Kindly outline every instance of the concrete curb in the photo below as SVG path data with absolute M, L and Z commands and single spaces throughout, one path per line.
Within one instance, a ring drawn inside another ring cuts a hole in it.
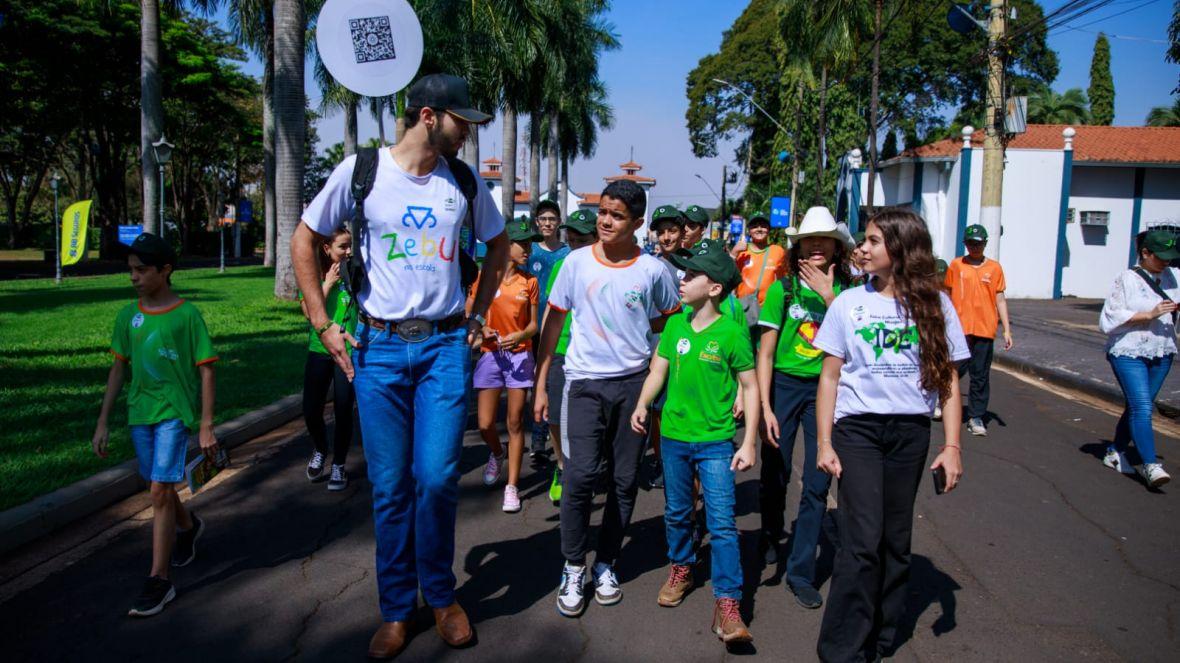
M 0 513 L 0 554 L 8 552 L 145 489 L 145 483 L 139 475 L 137 461 L 132 459 L 121 464 Z M 215 432 L 220 444 L 227 449 L 232 449 L 301 415 L 302 394 L 293 394 L 216 427 Z M 199 448 L 197 435 L 190 436 L 187 459 L 194 457 Z
M 1126 403 L 1123 393 L 1116 385 L 1075 374 L 1058 368 L 1039 365 L 1017 357 L 997 353 L 992 360 L 997 364 L 1047 381 L 1062 387 L 1080 391 L 1090 396 L 1106 401 L 1115 406 L 1122 406 Z M 1161 414 L 1170 419 L 1180 418 L 1180 409 L 1172 405 L 1156 401 L 1156 407 Z

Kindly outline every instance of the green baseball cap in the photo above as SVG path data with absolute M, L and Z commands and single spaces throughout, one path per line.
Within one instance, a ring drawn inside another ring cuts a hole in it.
M 697 205 L 691 205 L 684 210 L 683 213 L 684 218 L 688 221 L 700 225 L 704 225 L 708 223 L 709 219 L 708 213 L 704 209 Z
M 988 241 L 988 234 L 986 228 L 979 224 L 974 224 L 969 226 L 965 230 L 964 241 L 980 241 L 984 242 Z
M 722 298 L 732 291 L 741 281 L 741 275 L 735 263 L 726 250 L 722 242 L 716 240 L 706 239 L 695 244 L 687 255 L 673 254 L 667 256 L 668 260 L 679 269 L 697 271 L 704 273 L 713 281 L 723 286 Z
M 679 226 L 683 227 L 685 223 L 685 219 L 682 212 L 676 207 L 669 205 L 663 205 L 655 209 L 652 216 L 652 229 L 662 221 L 671 221 Z
M 524 217 L 521 217 L 516 220 L 507 224 L 506 230 L 509 240 L 515 242 L 528 242 L 526 241 L 538 242 L 544 240 L 535 224 Z
M 763 223 L 768 226 L 771 225 L 769 214 L 764 211 L 759 211 L 750 218 L 747 223 L 747 228 L 757 223 Z
M 580 209 L 573 212 L 568 216 L 566 222 L 561 225 L 560 228 L 570 230 L 582 234 L 594 234 L 597 232 L 596 221 L 596 215 L 587 210 Z
M 1177 249 L 1177 237 L 1171 232 L 1163 230 L 1154 230 L 1147 233 L 1144 239 L 1142 246 L 1161 260 L 1170 261 L 1180 258 L 1180 249 Z
M 945 260 L 941 259 L 936 259 L 935 267 L 937 275 L 941 276 L 945 275 L 948 270 L 948 264 Z
M 175 268 L 177 259 L 176 254 L 171 245 L 159 236 L 151 233 L 144 232 L 135 238 L 129 248 L 129 253 L 136 255 L 146 265 L 161 268 L 165 265 L 171 265 Z

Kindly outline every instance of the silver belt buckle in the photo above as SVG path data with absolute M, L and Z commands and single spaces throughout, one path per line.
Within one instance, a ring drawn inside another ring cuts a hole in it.
M 403 340 L 409 343 L 416 343 L 424 341 L 432 335 L 433 331 L 433 323 L 428 320 L 415 318 L 405 320 L 397 324 L 396 333 Z

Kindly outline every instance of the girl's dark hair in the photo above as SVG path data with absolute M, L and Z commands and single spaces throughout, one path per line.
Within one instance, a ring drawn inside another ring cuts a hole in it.
M 940 404 L 948 398 L 955 369 L 951 361 L 946 335 L 946 323 L 943 313 L 941 295 L 932 249 L 932 241 L 925 222 L 920 216 L 908 209 L 890 208 L 881 211 L 871 217 L 866 225 L 875 225 L 882 234 L 886 250 L 892 262 L 893 285 L 897 303 L 903 308 L 907 324 L 912 319 L 917 327 L 918 335 L 921 385 L 923 389 L 938 392 Z
M 350 234 L 348 227 L 345 224 L 336 228 L 326 239 L 323 243 L 318 254 L 321 279 L 326 273 L 331 266 L 332 262 L 325 249 L 331 246 L 340 236 Z
M 836 248 L 831 261 L 835 268 L 835 282 L 843 288 L 851 283 L 852 277 L 848 261 L 849 250 L 843 241 L 832 238 Z M 788 274 L 792 277 L 790 281 L 792 286 L 791 290 L 785 293 L 788 302 L 784 304 L 784 311 L 797 293 L 800 278 L 798 272 L 798 265 L 801 259 L 801 241 L 793 240 L 788 252 Z

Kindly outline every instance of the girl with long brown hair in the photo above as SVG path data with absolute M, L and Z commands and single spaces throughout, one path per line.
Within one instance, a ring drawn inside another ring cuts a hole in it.
M 825 352 L 817 396 L 818 468 L 838 479 L 838 520 L 840 540 L 817 649 L 821 661 L 877 660 L 891 651 L 899 619 L 904 609 L 909 571 L 914 499 L 925 469 L 930 440 L 930 412 L 940 403 L 944 412 L 944 443 L 930 468 L 941 481 L 938 490 L 953 490 L 962 474 L 960 435 L 961 400 L 954 362 L 970 357 L 963 332 L 949 299 L 938 286 L 930 236 L 923 219 L 909 210 L 887 209 L 869 219 L 861 248 L 867 280 L 864 286 L 843 291 L 832 303 L 813 345 Z

